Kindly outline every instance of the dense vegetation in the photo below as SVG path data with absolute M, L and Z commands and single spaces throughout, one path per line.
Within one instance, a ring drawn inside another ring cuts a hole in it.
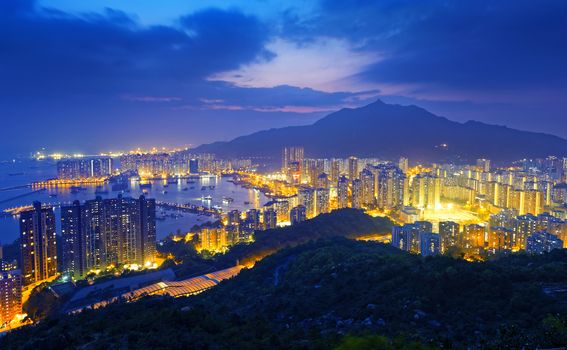
M 313 242 L 287 249 L 267 257 L 239 275 L 198 296 L 176 299 L 150 297 L 136 303 L 125 304 L 117 303 L 100 310 L 85 312 L 75 316 L 50 317 L 36 326 L 10 333 L 0 340 L 0 349 L 56 349 L 81 347 L 85 349 L 169 349 L 173 348 L 240 349 L 404 349 L 455 348 L 510 349 L 567 346 L 567 305 L 564 292 L 567 285 L 567 251 L 557 251 L 541 256 L 515 255 L 491 262 L 473 263 L 447 257 L 424 258 L 405 253 L 386 245 L 336 238 Z

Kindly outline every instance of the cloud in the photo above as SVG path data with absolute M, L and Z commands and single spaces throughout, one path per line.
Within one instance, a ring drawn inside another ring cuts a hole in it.
M 267 44 L 267 49 L 275 54 L 268 60 L 253 62 L 242 66 L 235 70 L 217 73 L 209 77 L 210 80 L 218 80 L 230 82 L 238 86 L 247 87 L 272 87 L 280 85 L 290 85 L 300 87 L 307 87 L 327 92 L 346 91 L 356 91 L 372 88 L 370 85 L 364 86 L 357 82 L 350 81 L 351 77 L 361 73 L 364 69 L 380 60 L 380 55 L 376 53 L 355 51 L 347 41 L 335 38 L 318 37 L 312 41 L 300 43 L 278 38 Z

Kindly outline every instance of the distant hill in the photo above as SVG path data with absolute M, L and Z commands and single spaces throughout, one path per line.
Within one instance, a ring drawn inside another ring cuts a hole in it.
M 491 262 L 472 263 L 447 257 L 423 257 L 406 253 L 387 245 L 334 238 L 289 248 L 267 257 L 250 269 L 204 293 L 193 297 L 175 299 L 152 297 L 128 304 L 118 303 L 74 316 L 53 316 L 33 326 L 14 331 L 0 338 L 0 349 L 307 349 L 480 349 L 517 349 L 558 348 L 567 344 L 567 305 L 565 301 L 567 250 L 557 250 L 542 256 L 515 255 Z
M 563 156 L 567 154 L 567 140 L 551 135 L 517 130 L 502 126 L 492 125 L 474 121 L 460 123 L 437 116 L 420 107 L 386 104 L 379 100 L 364 107 L 353 109 L 346 108 L 331 114 L 308 126 L 298 126 L 267 130 L 240 137 L 228 142 L 218 142 L 199 146 L 194 151 L 213 153 L 224 157 L 258 156 L 279 158 L 283 147 L 303 144 L 307 157 L 347 157 L 353 155 L 361 157 L 381 157 L 387 159 L 396 159 L 402 155 L 414 160 L 437 162 L 447 160 L 456 161 L 460 160 L 469 161 L 479 158 L 489 158 L 496 162 L 501 162 L 552 155 Z

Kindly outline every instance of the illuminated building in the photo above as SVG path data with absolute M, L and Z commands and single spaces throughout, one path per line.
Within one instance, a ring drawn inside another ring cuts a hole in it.
M 316 191 L 316 213 L 319 214 L 328 213 L 330 210 L 330 193 L 329 189 L 325 188 L 318 188 Z
M 431 222 L 427 221 L 415 221 L 413 224 L 420 233 L 423 232 L 432 232 L 433 230 L 433 226 Z
M 63 245 L 62 254 L 63 273 L 76 277 L 84 276 L 87 270 L 86 247 L 86 236 L 84 226 L 84 216 L 81 210 L 80 202 L 76 199 L 71 206 L 65 206 L 61 208 L 61 223 L 62 241 Z
M 199 249 L 211 252 L 218 252 L 223 251 L 231 245 L 231 242 L 229 242 L 227 231 L 223 228 L 204 228 L 198 233 L 199 243 Z
M 358 178 L 359 173 L 358 164 L 358 160 L 356 157 L 352 156 L 348 158 L 348 177 L 351 182 Z
M 420 252 L 422 256 L 431 256 L 440 254 L 440 239 L 439 234 L 434 233 L 430 232 L 420 232 L 419 235 L 420 248 Z
M 57 269 L 56 223 L 53 208 L 42 208 L 41 202 L 33 202 L 33 209 L 25 211 L 20 214 L 20 239 L 21 261 L 21 269 L 24 285 L 26 285 L 44 280 L 56 275 Z
M 298 193 L 299 199 L 299 203 L 304 206 L 305 206 L 306 210 L 306 216 L 310 219 L 316 215 L 315 188 L 307 187 L 300 188 Z
M 538 219 L 537 228 L 538 231 L 546 231 L 556 236 L 563 241 L 564 246 L 567 241 L 567 222 L 549 214 L 550 213 L 542 213 L 536 218 Z
M 515 241 L 515 235 L 512 229 L 507 228 L 503 227 L 490 227 L 488 234 L 487 245 L 487 249 L 492 252 L 507 251 L 512 251 L 517 244 Z
M 559 183 L 561 184 L 556 184 L 553 188 L 551 192 L 552 201 L 555 203 L 560 204 L 567 204 L 567 183 Z
M 288 173 L 290 165 L 290 163 L 295 163 L 302 164 L 304 157 L 304 147 L 286 147 L 283 149 L 282 162 L 282 173 Z
M 341 176 L 337 184 L 337 199 L 338 207 L 339 209 L 343 208 L 347 208 L 349 205 L 349 183 L 348 179 L 344 176 Z
M 441 183 L 439 178 L 435 176 L 425 173 L 416 175 L 412 183 L 412 205 L 419 208 L 434 209 L 440 206 Z
M 228 225 L 238 225 L 240 224 L 241 212 L 235 209 L 230 211 L 227 213 Z
M 118 198 L 104 199 L 99 197 L 81 204 L 76 200 L 71 206 L 61 206 L 61 220 L 63 243 L 63 271 L 73 277 L 79 278 L 85 275 L 89 270 L 125 264 L 136 264 L 142 266 L 155 262 L 156 252 L 156 234 L 155 201 L 141 196 L 137 199 L 118 196 Z
M 306 207 L 303 205 L 299 205 L 291 209 L 290 214 L 290 221 L 292 225 L 294 225 L 304 221 L 307 219 L 306 212 Z
M 59 179 L 77 179 L 95 177 L 103 177 L 112 175 L 113 167 L 113 160 L 109 157 L 97 157 L 93 158 L 64 159 L 57 162 L 57 173 Z
M 4 326 L 14 319 L 17 315 L 22 314 L 22 278 L 20 270 L 0 270 L 0 327 Z
M 329 184 L 329 178 L 327 174 L 325 173 L 320 173 L 317 179 L 317 183 L 316 184 L 317 188 L 322 188 L 327 189 L 330 187 Z
M 358 209 L 362 208 L 363 204 L 363 189 L 362 182 L 360 179 L 356 179 L 352 181 L 352 208 L 356 208 Z
M 391 165 L 382 165 L 373 167 L 371 169 L 375 177 L 375 194 L 377 202 L 377 206 L 382 209 L 400 209 L 404 204 L 404 199 L 407 194 L 407 186 L 406 177 L 400 169 Z
M 439 223 L 439 229 L 441 249 L 442 252 L 446 252 L 449 247 L 456 246 L 458 242 L 459 238 L 459 231 L 460 227 L 458 223 L 451 221 L 444 221 Z
M 464 225 L 463 231 L 463 235 L 461 245 L 462 248 L 473 250 L 477 253 L 485 247 L 485 229 L 483 226 L 476 224 L 471 224 L 467 225 Z
M 398 166 L 399 168 L 404 174 L 407 173 L 409 167 L 409 163 L 408 158 L 402 157 L 399 159 Z
M 515 220 L 515 225 L 514 229 L 515 235 L 514 241 L 515 243 L 514 250 L 521 250 L 525 249 L 526 238 L 531 235 L 537 232 L 537 227 L 538 221 L 536 217 L 530 214 L 518 216 Z
M 562 249 L 563 245 L 563 241 L 556 236 L 545 231 L 540 231 L 529 235 L 526 239 L 526 251 L 531 254 L 542 254 L 546 252 L 549 252 L 555 249 Z
M 340 164 L 338 159 L 333 159 L 331 160 L 330 169 L 330 181 L 333 183 L 337 183 L 339 179 L 340 173 Z
M 197 159 L 190 159 L 189 162 L 189 173 L 192 174 L 199 174 L 199 160 Z
M 362 187 L 361 202 L 362 206 L 369 208 L 374 206 L 375 200 L 375 193 L 374 189 L 375 185 L 375 181 L 374 176 L 371 171 L 367 169 L 363 169 L 360 175 L 361 187 Z M 354 188 L 353 191 L 354 193 Z
M 396 247 L 402 250 L 415 253 L 419 253 L 420 249 L 419 232 L 416 226 L 412 224 L 406 224 L 402 226 L 392 226 L 392 239 L 391 244 Z
M 482 170 L 480 171 L 489 172 L 490 170 L 490 160 L 486 159 L 477 159 L 476 164 L 478 169 Z
M 277 228 L 277 214 L 275 210 L 271 208 L 268 209 L 264 210 L 263 215 L 263 220 L 264 228 L 265 230 Z
M 260 212 L 256 209 L 248 209 L 245 216 L 244 226 L 252 231 L 259 230 L 260 228 Z

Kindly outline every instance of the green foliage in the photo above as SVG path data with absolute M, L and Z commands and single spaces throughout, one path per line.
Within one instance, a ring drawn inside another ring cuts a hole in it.
M 37 325 L 13 332 L 0 339 L 0 349 L 82 348 L 87 349 L 327 349 L 529 349 L 565 346 L 567 339 L 567 307 L 562 292 L 567 286 L 567 251 L 562 250 L 539 256 L 516 254 L 494 261 L 472 263 L 446 256 L 424 258 L 406 253 L 387 245 L 336 238 L 313 240 L 312 237 L 334 236 L 339 231 L 348 236 L 364 230 L 338 230 L 336 226 L 320 222 L 310 231 L 307 225 L 298 231 L 272 232 L 275 237 L 261 239 L 262 244 L 246 253 L 278 243 L 293 246 L 260 260 L 252 269 L 244 270 L 237 276 L 200 295 L 176 299 L 152 297 L 133 303 L 116 303 L 105 308 L 72 316 L 53 315 Z M 377 224 L 366 220 L 368 229 L 375 230 Z M 299 245 L 304 239 L 310 242 Z

